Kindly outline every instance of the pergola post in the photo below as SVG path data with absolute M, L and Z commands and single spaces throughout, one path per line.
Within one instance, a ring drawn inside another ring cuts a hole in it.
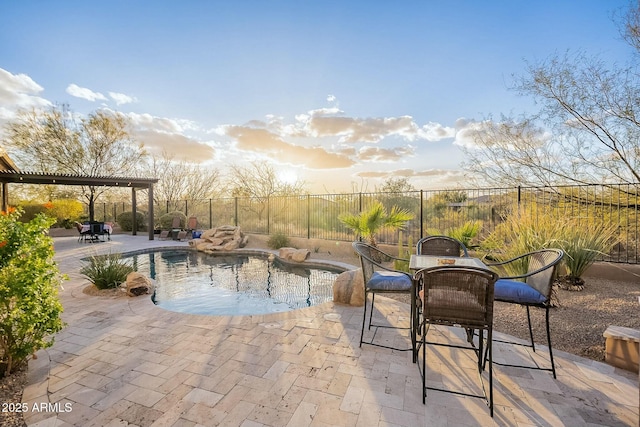
M 135 187 L 133 188 L 132 189 L 132 217 L 133 215 L 132 221 L 132 235 L 137 235 L 137 204 Z
M 3 212 L 7 212 L 9 207 L 8 202 L 8 195 L 9 191 L 7 182 L 3 182 L 2 185 L 2 194 L 1 209 Z

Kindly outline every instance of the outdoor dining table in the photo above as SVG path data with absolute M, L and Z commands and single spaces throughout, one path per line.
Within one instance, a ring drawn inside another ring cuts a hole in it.
M 474 267 L 488 269 L 488 268 L 479 258 L 467 257 L 446 256 L 426 255 L 417 255 L 415 254 L 410 257 L 409 269 L 415 271 L 427 268 L 438 267 L 450 265 L 453 266 L 457 266 Z
M 107 234 L 111 235 L 113 230 L 111 225 L 105 223 L 104 226 L 104 230 Z M 82 224 L 81 232 L 84 233 L 88 232 L 90 229 L 90 224 Z

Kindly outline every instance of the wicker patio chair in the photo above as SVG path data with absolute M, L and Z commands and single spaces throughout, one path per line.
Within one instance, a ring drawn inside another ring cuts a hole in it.
M 407 261 L 406 259 L 398 258 L 390 255 L 371 245 L 356 241 L 352 246 L 360 258 L 364 283 L 364 307 L 363 320 L 360 341 L 360 347 L 363 343 L 401 351 L 412 351 L 414 363 L 416 359 L 416 341 L 414 324 L 415 318 L 415 288 L 411 274 L 396 270 L 384 264 L 396 260 Z M 372 320 L 376 293 L 400 293 L 410 295 L 411 300 L 410 319 L 410 328 L 402 328 L 385 325 L 373 324 Z M 375 343 L 375 333 L 370 342 L 363 340 L 367 315 L 368 295 L 371 294 L 371 306 L 368 325 L 369 331 L 373 325 L 376 328 L 409 329 L 411 338 L 411 348 L 397 348 Z
M 78 242 L 87 240 L 87 236 L 91 236 L 91 232 L 90 227 L 83 231 L 83 225 L 80 223 L 76 221 L 75 223 L 76 229 L 77 229 L 79 233 Z
M 418 255 L 452 256 L 462 256 L 466 257 L 469 256 L 466 248 L 464 244 L 456 239 L 447 236 L 435 235 L 425 237 L 419 240 L 416 245 L 416 250 Z
M 414 279 L 422 289 L 419 294 L 423 309 L 419 327 L 421 335 L 418 351 L 422 350 L 422 364 L 418 363 L 422 376 L 423 393 L 422 397 L 425 404 L 428 389 L 485 399 L 493 417 L 493 365 L 492 342 L 493 320 L 494 288 L 498 275 L 491 271 L 475 267 L 451 266 L 443 266 L 421 269 L 414 275 Z M 483 394 L 473 394 L 466 391 L 440 388 L 427 386 L 426 380 L 427 362 L 427 348 L 432 345 L 444 346 L 473 351 L 477 357 L 477 369 Z M 426 341 L 430 325 L 449 327 L 461 327 L 467 330 L 479 330 L 477 348 L 472 342 L 468 345 Z M 489 394 L 487 395 L 482 376 L 486 360 L 488 360 Z
M 507 303 L 518 304 L 526 307 L 527 318 L 530 338 L 530 344 L 524 344 L 508 341 L 497 341 L 530 347 L 535 353 L 535 345 L 530 314 L 530 307 L 537 307 L 545 310 L 546 334 L 551 368 L 540 367 L 536 362 L 534 366 L 514 365 L 499 363 L 503 366 L 507 366 L 551 371 L 556 379 L 556 371 L 553 356 L 550 331 L 549 310 L 551 305 L 552 287 L 557 267 L 564 255 L 564 251 L 557 249 L 544 249 L 527 253 L 506 261 L 486 264 L 490 267 L 504 272 L 509 265 L 514 266 L 518 265 L 526 273 L 519 275 L 502 275 L 495 285 L 495 300 Z

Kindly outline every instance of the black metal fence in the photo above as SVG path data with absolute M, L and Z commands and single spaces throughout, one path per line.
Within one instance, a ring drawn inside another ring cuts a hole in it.
M 162 215 L 177 211 L 184 213 L 186 217 L 196 216 L 199 228 L 211 228 L 221 225 L 240 225 L 244 232 L 258 234 L 283 233 L 290 237 L 312 238 L 345 241 L 352 241 L 353 233 L 337 218 L 344 213 L 358 213 L 367 209 L 375 202 L 381 202 L 389 211 L 394 205 L 415 214 L 402 233 L 388 231 L 378 234 L 378 242 L 396 245 L 401 238 L 405 244 L 415 242 L 425 234 L 445 233 L 470 221 L 477 221 L 480 225 L 479 241 L 493 231 L 516 205 L 530 216 L 559 215 L 576 220 L 578 225 L 584 223 L 585 229 L 596 221 L 607 221 L 618 225 L 619 242 L 611 253 L 600 258 L 615 262 L 639 263 L 640 220 L 638 216 L 639 184 L 610 185 L 596 184 L 551 187 L 476 188 L 468 189 L 416 191 L 399 193 L 368 193 L 279 196 L 264 198 L 236 197 L 204 200 L 162 201 L 154 206 L 156 225 Z M 129 203 L 97 203 L 96 218 L 114 222 L 120 213 L 132 210 Z M 141 205 L 137 211 L 144 211 Z

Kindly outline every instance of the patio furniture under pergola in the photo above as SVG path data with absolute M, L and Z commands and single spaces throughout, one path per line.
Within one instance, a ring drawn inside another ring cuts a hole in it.
M 125 188 L 132 188 L 133 235 L 137 235 L 136 189 L 148 189 L 148 220 L 149 240 L 154 240 L 154 225 L 153 184 L 157 183 L 158 179 L 152 178 L 119 177 L 111 176 L 95 176 L 19 171 L 17 167 L 4 151 L 0 148 L 0 181 L 2 189 L 1 200 L 1 207 L 4 212 L 8 209 L 9 183 L 28 184 L 65 185 L 84 186 L 105 186 Z

